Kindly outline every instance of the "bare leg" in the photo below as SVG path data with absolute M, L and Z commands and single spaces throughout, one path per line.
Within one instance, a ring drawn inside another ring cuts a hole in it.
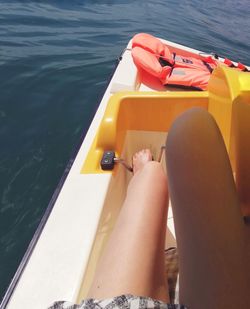
M 230 164 L 223 140 L 216 124 L 212 117 L 205 110 L 194 108 L 185 113 L 176 120 L 168 134 L 166 156 L 170 195 L 172 203 L 175 222 L 177 242 L 179 252 L 180 272 L 180 301 L 193 309 L 199 309 L 250 308 L 249 280 L 250 264 L 246 235 L 238 201 Z
M 169 302 L 167 283 L 164 274 L 164 246 L 166 227 L 168 197 L 166 177 L 161 166 L 158 162 L 153 162 L 150 152 L 147 149 L 136 154 L 133 159 L 134 165 L 134 175 L 129 185 L 126 198 L 118 218 L 117 222 L 106 247 L 104 253 L 99 262 L 94 280 L 88 296 L 93 298 L 102 299 L 125 294 L 130 294 L 140 296 L 146 296 L 167 302 Z

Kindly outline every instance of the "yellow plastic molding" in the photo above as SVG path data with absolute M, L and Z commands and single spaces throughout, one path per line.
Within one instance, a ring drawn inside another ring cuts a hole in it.
M 174 119 L 184 111 L 194 106 L 199 106 L 207 109 L 208 105 L 208 92 L 123 92 L 112 96 L 107 105 L 105 113 L 95 138 L 82 168 L 81 173 L 103 173 L 100 167 L 100 162 L 102 155 L 105 150 L 114 150 L 118 156 L 120 155 L 123 145 L 127 130 L 156 131 L 167 132 Z
M 212 114 L 216 121 L 222 133 L 226 146 L 229 151 L 230 146 L 232 123 L 232 112 L 233 104 L 239 96 L 243 97 L 244 93 L 249 92 L 250 86 L 250 73 L 241 71 L 233 68 L 229 68 L 221 65 L 214 71 L 210 79 L 208 87 L 209 95 L 209 102 L 208 111 Z

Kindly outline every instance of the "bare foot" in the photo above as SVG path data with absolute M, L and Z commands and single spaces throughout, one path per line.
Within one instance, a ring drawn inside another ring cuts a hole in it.
M 140 151 L 136 153 L 135 153 L 132 159 L 133 165 L 133 172 L 134 174 L 140 170 L 144 165 L 150 161 L 152 161 L 152 155 L 150 150 L 148 149 L 144 149 Z

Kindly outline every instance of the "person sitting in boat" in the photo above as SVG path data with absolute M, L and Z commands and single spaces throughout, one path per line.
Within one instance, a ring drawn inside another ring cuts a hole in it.
M 133 157 L 133 175 L 127 190 L 127 195 L 115 226 L 102 256 L 99 261 L 93 282 L 86 300 L 79 305 L 70 306 L 63 302 L 57 302 L 50 308 L 108 308 L 186 308 L 197 309 L 250 308 L 249 288 L 250 284 L 250 241 L 249 228 L 244 224 L 241 214 L 231 167 L 221 134 L 212 116 L 202 109 L 196 108 L 187 111 L 176 120 L 169 131 L 166 146 L 167 177 L 160 163 L 153 161 L 151 152 L 147 149 L 137 152 Z M 169 195 L 170 194 L 175 221 L 180 273 L 179 302 L 184 305 L 170 304 L 168 289 L 164 268 L 164 247 Z

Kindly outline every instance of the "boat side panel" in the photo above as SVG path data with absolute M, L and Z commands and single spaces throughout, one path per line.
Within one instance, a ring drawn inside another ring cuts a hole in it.
M 65 188 L 60 195 L 37 245 L 18 285 L 16 291 L 15 296 L 11 301 L 8 308 L 20 308 L 20 304 L 22 304 L 21 308 L 34 308 L 38 309 L 47 308 L 53 301 L 64 299 L 71 300 L 75 300 L 75 295 L 77 291 L 86 266 L 96 232 L 103 205 L 110 179 L 109 175 L 96 175 L 88 176 L 79 174 L 76 176 L 67 178 Z M 27 294 L 23 291 L 32 291 L 32 293 Z M 96 188 L 98 188 L 98 194 L 96 194 Z

